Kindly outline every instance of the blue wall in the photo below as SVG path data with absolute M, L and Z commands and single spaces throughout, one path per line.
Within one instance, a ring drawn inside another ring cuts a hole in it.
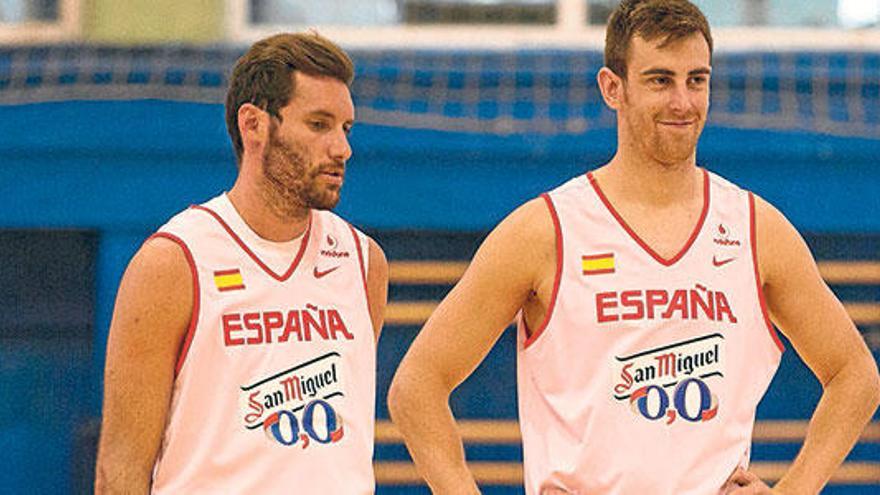
M 0 212 L 0 226 L 90 226 L 106 231 L 147 232 L 190 203 L 205 199 L 231 186 L 236 170 L 226 134 L 222 106 L 145 100 L 117 102 L 64 102 L 0 107 L 0 194 L 4 206 Z M 574 136 L 495 136 L 358 125 L 352 137 L 354 151 L 339 211 L 358 225 L 375 228 L 438 228 L 454 230 L 480 230 L 489 228 L 522 201 L 602 163 L 614 153 L 614 132 L 605 130 Z M 755 191 L 777 205 L 802 230 L 818 232 L 880 231 L 880 173 L 877 166 L 880 140 L 832 137 L 805 133 L 708 128 L 701 139 L 699 163 Z

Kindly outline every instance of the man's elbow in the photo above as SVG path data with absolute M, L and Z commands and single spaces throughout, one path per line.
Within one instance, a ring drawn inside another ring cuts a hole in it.
M 845 386 L 852 398 L 870 409 L 871 415 L 875 411 L 880 403 L 880 376 L 876 362 L 870 352 L 866 352 L 858 358 L 853 359 L 849 361 L 846 368 L 849 372 L 844 374 L 849 385 Z
M 95 478 L 94 493 L 97 495 L 109 495 L 123 492 L 124 482 L 121 478 L 121 476 L 113 476 L 110 469 L 106 466 L 106 462 L 99 458 L 95 470 Z
M 447 402 L 451 391 L 444 383 L 442 377 L 434 375 L 431 370 L 420 367 L 416 368 L 404 360 L 394 377 L 388 391 L 387 400 L 388 409 L 392 420 L 397 423 L 416 412 L 430 408 L 436 407 L 441 403 Z
M 94 492 L 97 495 L 132 494 L 146 494 L 150 492 L 151 478 L 151 474 L 129 468 L 112 469 L 100 461 L 96 464 Z
M 94 489 L 96 495 L 129 494 L 145 494 L 149 493 L 152 480 L 153 463 L 140 456 L 136 455 L 132 452 L 121 448 L 125 444 L 112 442 L 103 437 L 107 434 L 102 431 L 102 439 L 99 446 L 95 469 L 95 480 Z
M 398 370 L 393 379 L 387 395 L 387 405 L 390 416 L 393 422 L 398 422 L 402 415 L 408 408 L 406 404 L 412 402 L 413 388 L 407 382 L 406 378 L 402 377 L 401 370 Z
M 104 495 L 110 493 L 108 489 L 108 484 L 106 480 L 105 471 L 103 468 L 102 464 L 99 460 L 95 468 L 94 491 L 95 495 Z
M 868 402 L 871 404 L 871 410 L 874 411 L 880 406 L 880 372 L 879 374 L 877 364 L 872 357 L 868 366 L 867 372 L 868 380 L 866 380 L 867 384 L 865 387 Z

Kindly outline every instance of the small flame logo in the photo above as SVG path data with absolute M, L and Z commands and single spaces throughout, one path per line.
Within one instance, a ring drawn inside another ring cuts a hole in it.
M 732 234 L 724 225 L 719 223 L 718 226 L 718 236 L 713 239 L 714 243 L 722 246 L 729 247 L 740 246 L 742 241 L 735 239 L 731 239 Z
M 328 244 L 331 248 L 334 248 L 336 246 L 337 242 L 332 236 L 328 234 L 326 239 Z

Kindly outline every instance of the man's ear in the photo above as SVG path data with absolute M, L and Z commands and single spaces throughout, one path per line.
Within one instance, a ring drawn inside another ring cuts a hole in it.
M 597 82 L 605 103 L 612 109 L 616 111 L 620 109 L 621 104 L 624 100 L 625 84 L 624 79 L 607 67 L 602 67 L 597 75 Z
M 242 141 L 244 151 L 261 151 L 269 137 L 270 121 L 270 116 L 267 112 L 250 103 L 245 103 L 240 106 L 237 115 L 237 122 Z

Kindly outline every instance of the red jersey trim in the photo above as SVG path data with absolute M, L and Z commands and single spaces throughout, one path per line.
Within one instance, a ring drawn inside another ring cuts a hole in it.
M 556 255 L 556 268 L 553 288 L 545 317 L 540 325 L 534 332 L 529 335 L 526 321 L 523 314 L 522 321 L 526 337 L 523 344 L 523 348 L 526 349 L 532 345 L 542 334 L 550 322 L 555 307 L 563 269 L 563 241 L 561 227 L 557 212 L 551 198 L 546 192 L 541 195 L 547 205 L 553 222 L 555 233 Z
M 585 260 L 593 260 L 614 257 L 614 253 L 612 252 L 607 252 L 609 253 L 605 253 L 590 255 L 582 255 L 582 259 Z
M 279 274 L 274 271 L 265 264 L 244 242 L 231 228 L 222 218 L 218 213 L 202 205 L 193 205 L 191 208 L 203 211 L 211 215 L 227 232 L 230 236 L 255 263 L 264 271 L 278 281 L 283 282 L 289 279 L 299 264 L 304 254 L 310 239 L 310 235 L 312 216 L 310 211 L 309 219 L 299 250 L 291 264 L 285 273 Z
M 359 266 L 364 290 L 365 298 L 367 303 L 368 311 L 372 319 L 372 308 L 370 304 L 370 298 L 367 280 L 367 276 L 365 266 L 360 237 L 354 227 L 349 224 L 348 226 L 353 236 L 356 250 L 358 255 Z
M 229 286 L 216 289 L 220 292 L 226 292 L 236 290 L 242 290 L 246 288 L 247 287 L 243 284 L 238 284 L 240 285 Z
M 199 318 L 200 308 L 200 288 L 198 274 L 192 253 L 184 241 L 172 234 L 163 232 L 158 232 L 149 237 L 147 241 L 156 238 L 165 238 L 178 244 L 183 251 L 191 272 L 193 287 L 193 304 L 190 322 L 180 349 L 175 367 L 175 377 L 179 374 L 187 356 L 193 339 Z
M 602 202 L 612 215 L 623 228 L 636 242 L 639 246 L 658 262 L 665 266 L 671 266 L 681 259 L 688 251 L 695 241 L 703 226 L 709 210 L 710 196 L 710 184 L 708 172 L 703 168 L 703 207 L 699 218 L 689 238 L 679 252 L 674 256 L 668 260 L 664 258 L 655 251 L 643 240 L 638 236 L 620 215 L 604 194 L 592 173 L 588 172 L 587 177 L 590 184 Z
M 611 268 L 609 269 L 602 269 L 598 270 L 584 271 L 582 269 L 582 274 L 585 276 L 598 275 L 615 273 L 615 269 Z
M 756 233 L 756 216 L 754 195 L 750 192 L 748 193 L 749 207 L 750 231 L 750 240 L 756 285 L 757 292 L 763 318 L 770 336 L 781 353 L 785 351 L 785 347 L 770 319 L 767 305 L 762 285 L 758 261 Z

